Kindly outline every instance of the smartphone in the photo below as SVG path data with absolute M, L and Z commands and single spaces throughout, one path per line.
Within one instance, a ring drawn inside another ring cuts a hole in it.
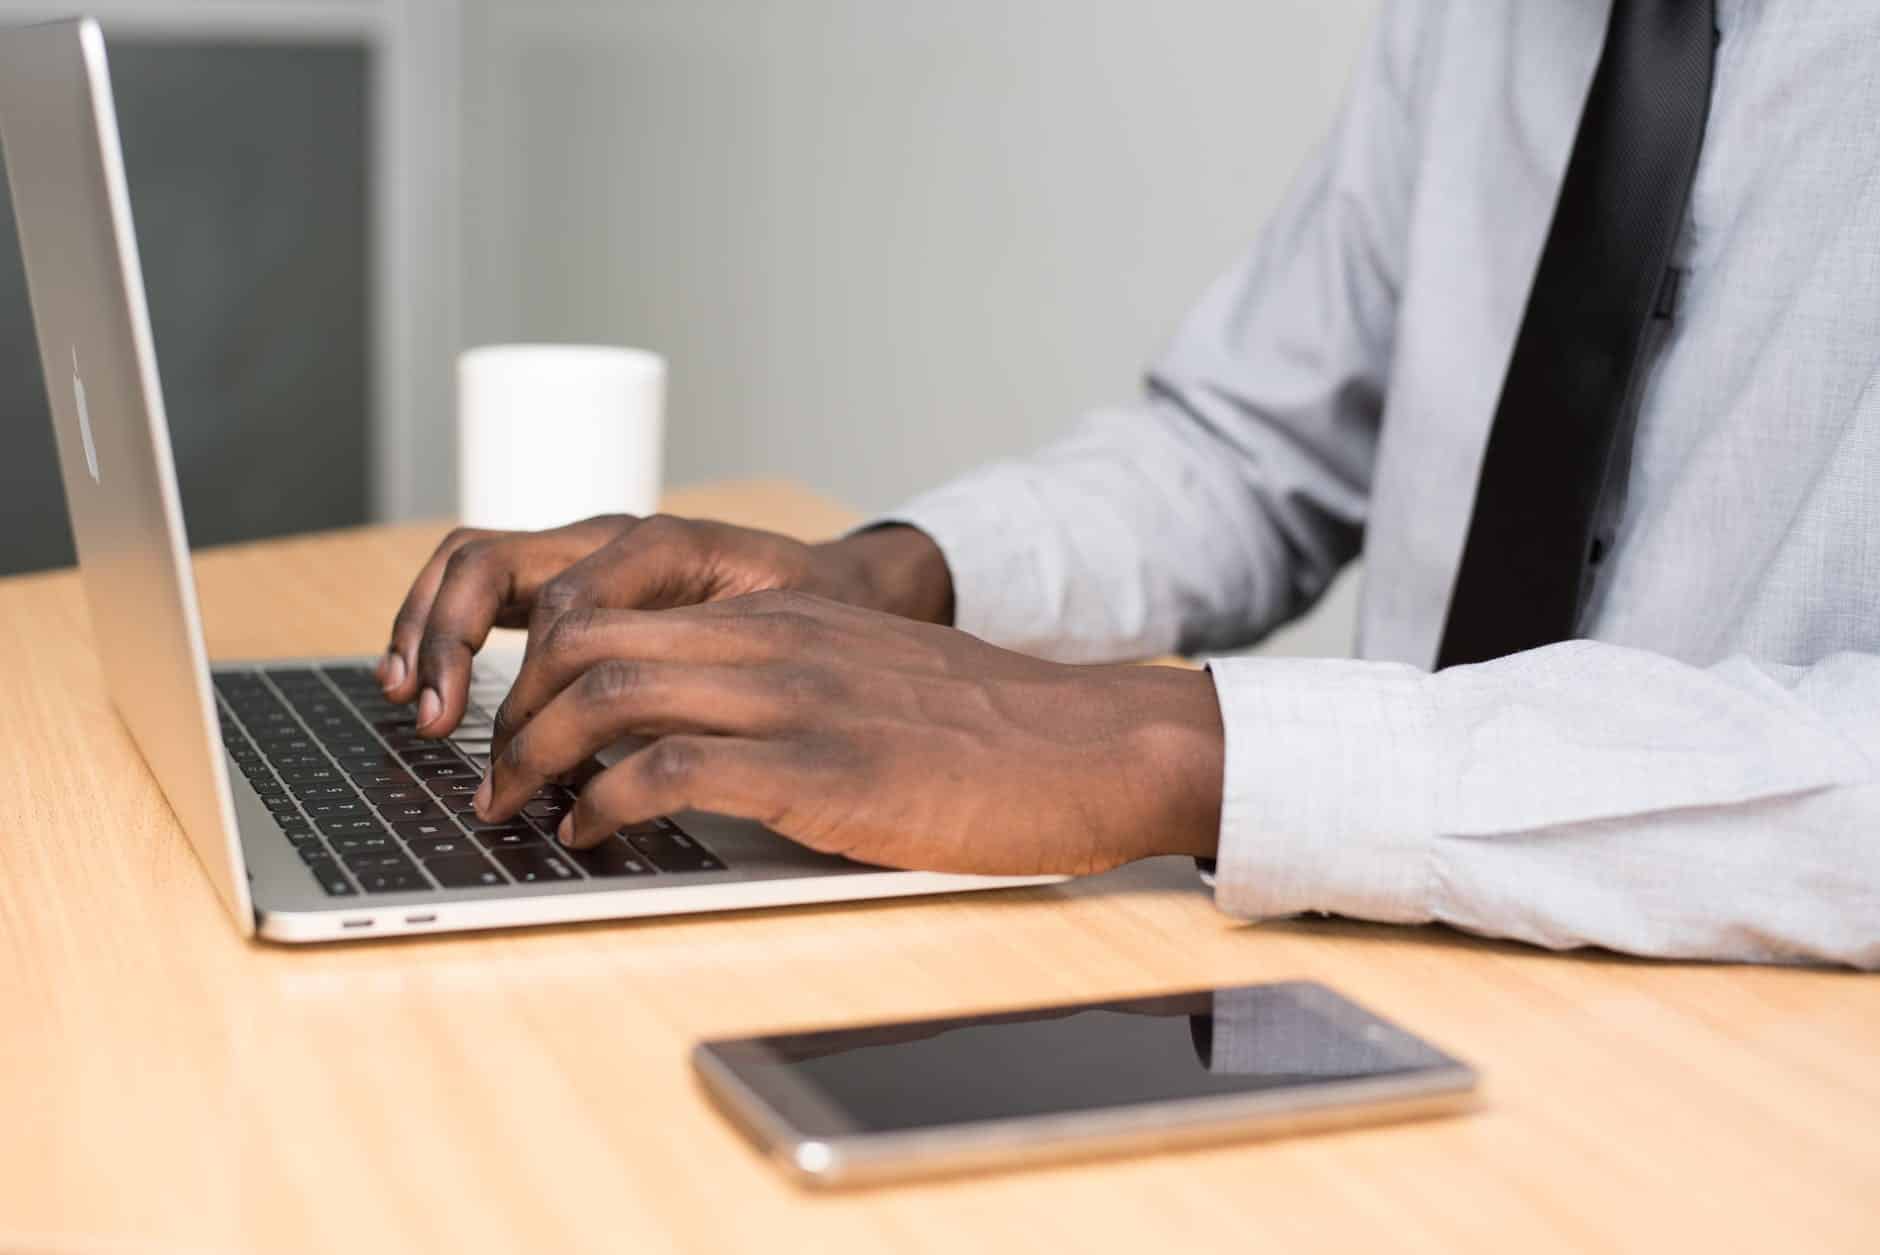
M 691 1056 L 700 1081 L 731 1118 L 786 1171 L 809 1185 L 838 1186 L 1068 1157 L 1119 1153 L 1433 1115 L 1467 1106 L 1478 1080 L 1473 1068 L 1317 983 L 1289 981 L 1153 997 L 700 1043 Z

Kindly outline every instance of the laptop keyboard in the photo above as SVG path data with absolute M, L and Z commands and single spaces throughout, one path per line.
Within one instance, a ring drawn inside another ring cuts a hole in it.
M 569 851 L 553 839 L 555 828 L 574 803 L 571 791 L 557 784 L 541 789 L 515 819 L 493 824 L 476 818 L 470 801 L 486 769 L 492 721 L 473 700 L 460 726 L 446 742 L 418 737 L 412 708 L 385 700 L 372 673 L 364 667 L 331 666 L 222 671 L 214 676 L 224 746 L 324 891 L 334 897 L 654 876 L 663 873 L 722 871 L 725 863 L 667 818 L 629 826 L 589 851 Z M 489 686 L 480 673 L 473 683 L 473 695 Z

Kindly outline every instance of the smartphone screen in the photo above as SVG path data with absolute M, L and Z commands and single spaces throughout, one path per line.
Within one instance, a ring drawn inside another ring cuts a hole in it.
M 720 1066 L 700 1065 L 710 1084 L 713 1071 L 735 1073 L 741 1093 L 768 1108 L 767 1124 L 802 1138 L 850 1138 L 1041 1121 L 1071 1115 L 1095 1116 L 1130 1108 L 1195 1110 L 1212 1099 L 1225 1109 L 1250 1096 L 1345 1091 L 1368 1081 L 1370 1091 L 1429 1091 L 1425 1079 L 1440 1075 L 1449 1089 L 1467 1089 L 1474 1075 L 1451 1057 L 1317 984 L 1297 982 L 1221 989 L 1147 998 L 710 1043 L 700 1049 Z

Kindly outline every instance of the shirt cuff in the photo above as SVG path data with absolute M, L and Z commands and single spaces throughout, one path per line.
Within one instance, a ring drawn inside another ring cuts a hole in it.
M 1217 906 L 1238 917 L 1265 918 L 1317 911 L 1388 922 L 1423 922 L 1431 918 L 1432 872 L 1440 750 L 1429 673 L 1402 664 L 1320 659 L 1239 658 L 1211 663 L 1225 734 L 1223 798 L 1215 887 Z

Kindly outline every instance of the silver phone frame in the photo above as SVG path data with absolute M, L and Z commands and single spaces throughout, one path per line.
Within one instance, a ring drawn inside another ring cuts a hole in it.
M 724 1047 L 748 1048 L 770 1034 L 699 1042 L 691 1053 L 693 1068 L 706 1093 L 767 1156 L 800 1184 L 818 1188 L 856 1187 L 921 1177 L 953 1175 L 1028 1164 L 1104 1157 L 1418 1119 L 1467 1110 L 1477 1103 L 1479 1075 L 1473 1067 L 1316 981 L 1267 982 L 1259 987 L 1291 990 L 1345 1032 L 1381 1028 L 1436 1054 L 1441 1063 L 1400 1073 L 1263 1091 L 882 1133 L 860 1130 L 811 1086 L 783 1071 L 770 1072 L 758 1081 L 721 1053 Z M 1114 1003 L 1114 998 L 1027 1009 L 1053 1011 Z M 1214 988 L 1171 992 L 1170 997 L 1215 993 Z

